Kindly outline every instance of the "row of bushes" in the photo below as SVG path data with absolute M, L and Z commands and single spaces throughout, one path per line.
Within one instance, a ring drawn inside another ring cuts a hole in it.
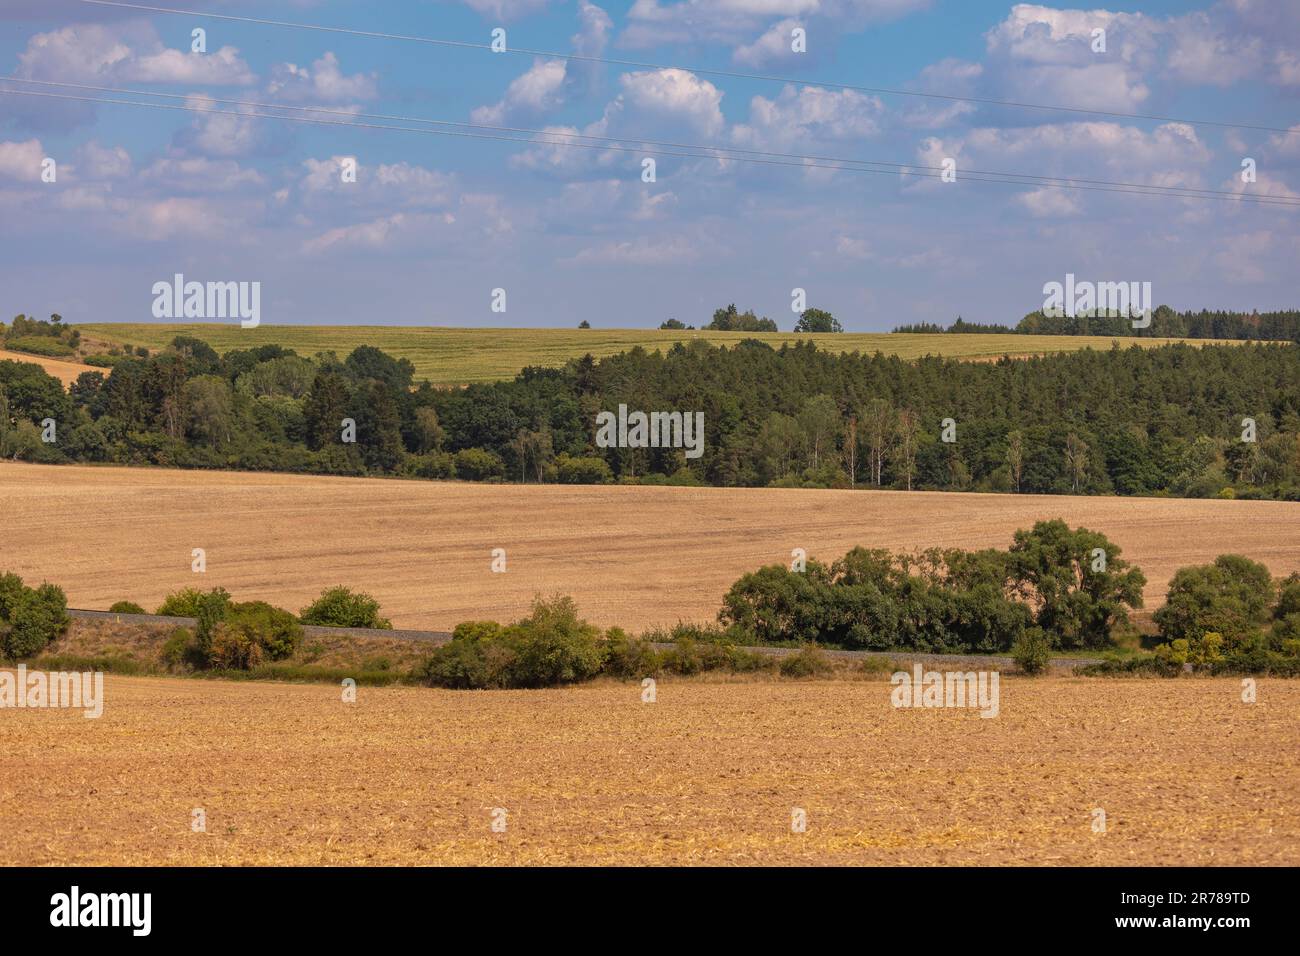
M 809 677 L 829 673 L 832 665 L 820 651 L 810 647 L 780 659 L 745 649 L 725 640 L 697 640 L 686 633 L 678 633 L 673 647 L 659 651 L 648 637 L 633 638 L 617 626 L 603 631 L 581 619 L 572 597 L 558 596 L 550 600 L 537 599 L 529 616 L 506 627 L 494 621 L 464 622 L 455 628 L 451 642 L 437 648 L 420 669 L 418 677 L 431 686 L 455 689 L 537 688 L 570 685 L 603 676 L 625 679 L 640 679 L 664 673 L 687 675 L 720 670 L 736 673 L 770 671 L 789 677 Z
M 216 588 L 206 592 L 191 588 L 175 592 L 167 597 L 156 613 L 163 616 L 195 618 L 197 627 L 193 633 L 184 628 L 178 629 L 164 647 L 163 658 L 169 666 L 186 665 L 196 668 L 208 667 L 229 670 L 244 670 L 258 667 L 265 662 L 283 660 L 291 656 L 300 644 L 303 624 L 374 629 L 388 629 L 392 624 L 379 615 L 379 603 L 369 595 L 341 586 L 327 588 L 317 600 L 296 615 L 262 601 L 234 602 L 226 589 Z M 119 613 L 143 613 L 138 605 L 122 602 L 109 609 Z

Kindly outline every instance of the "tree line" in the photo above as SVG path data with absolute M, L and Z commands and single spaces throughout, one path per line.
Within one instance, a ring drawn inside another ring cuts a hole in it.
M 180 337 L 157 355 L 120 357 L 111 374 L 84 372 L 68 390 L 34 364 L 0 361 L 0 457 L 43 462 L 70 461 L 497 481 L 912 489 L 998 492 L 1300 498 L 1300 349 L 1292 345 L 1130 347 L 988 363 L 827 353 L 806 342 L 775 349 L 751 339 L 729 348 L 696 341 L 655 353 L 638 348 L 599 361 L 587 355 L 558 369 L 527 368 L 512 380 L 455 389 L 415 383 L 412 364 L 365 345 L 341 359 L 329 352 L 306 357 L 275 345 L 218 354 L 200 339 Z M 704 413 L 704 451 L 697 459 L 671 447 L 597 447 L 597 416 L 622 404 L 633 410 Z
M 1055 316 L 1039 311 L 1029 313 L 1014 327 L 1001 324 L 967 322 L 960 316 L 949 326 L 925 322 L 898 326 L 893 331 L 897 333 L 1007 334 L 1078 335 L 1300 342 L 1300 311 L 1246 312 L 1218 310 L 1207 310 L 1179 312 L 1165 305 L 1153 309 L 1149 326 L 1135 329 L 1132 318 L 1100 315 Z

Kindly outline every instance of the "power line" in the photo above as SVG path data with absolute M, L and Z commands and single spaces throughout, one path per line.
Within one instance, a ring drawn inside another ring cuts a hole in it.
M 228 110 L 109 98 L 24 90 L 0 89 L 0 94 L 28 96 L 196 113 L 205 113 L 349 128 L 376 129 L 518 143 L 526 145 L 615 151 L 635 154 L 721 160 L 760 165 L 802 168 L 822 168 L 842 171 L 941 179 L 942 173 L 928 171 L 935 167 L 875 169 L 843 164 L 860 161 L 845 160 L 836 165 L 806 160 L 763 159 L 744 156 L 716 155 L 726 147 L 696 147 L 714 152 L 686 152 L 661 148 L 649 149 L 614 144 L 582 143 L 564 139 L 543 140 L 460 130 L 435 129 L 333 120 L 302 116 L 291 116 L 236 110 Z M 1281 197 L 1256 197 L 1224 192 L 1202 194 L 1198 191 L 1178 192 L 1159 191 L 1184 187 L 1158 187 L 1141 184 L 1093 185 L 1067 180 L 1046 182 L 1041 179 L 1015 178 L 1016 174 L 1002 176 L 965 173 L 959 180 L 1046 188 L 1063 188 L 1169 198 L 1221 200 L 1290 207 L 1300 205 L 1300 199 Z M 541 135 L 561 137 L 570 135 L 557 131 L 544 131 Z M 274 108 L 307 109 L 311 108 L 278 106 Z
M 1173 122 L 1196 126 L 1262 131 L 1290 135 L 1300 134 L 1300 128 L 1285 128 L 1260 125 L 1054 105 L 828 82 L 822 82 L 776 75 L 668 65 L 614 58 L 521 48 L 507 47 L 500 52 L 652 70 L 680 70 L 702 75 L 780 83 L 808 85 L 880 95 L 892 95 L 1013 108 L 1164 122 Z M 158 13 L 192 16 L 261 25 L 300 29 L 378 39 L 396 40 L 467 49 L 492 50 L 491 44 L 370 31 L 303 23 L 153 6 L 109 0 L 79 0 L 84 3 Z
M 631 143 L 701 151 L 703 158 L 717 158 L 710 153 L 734 153 L 808 161 L 885 167 L 889 170 L 917 170 L 942 174 L 943 167 L 843 157 L 775 152 L 722 145 L 685 143 L 632 137 L 613 137 L 554 130 L 514 127 L 388 114 L 375 114 L 351 110 L 227 99 L 206 95 L 183 94 L 32 79 L 0 75 L 0 80 L 89 91 L 184 100 L 199 99 L 208 102 L 263 109 L 287 110 L 396 121 L 545 136 L 560 136 L 570 139 L 587 139 L 610 143 Z M 1192 198 L 1208 198 L 1216 196 L 1237 199 L 1241 194 L 1226 190 L 1100 180 L 1077 177 L 1047 176 L 1014 172 L 969 169 L 960 171 L 962 176 L 1013 177 L 1018 180 L 1035 180 L 1046 186 L 1080 183 L 1091 185 L 1133 188 Z M 725 156 L 720 158 L 740 159 L 740 157 Z

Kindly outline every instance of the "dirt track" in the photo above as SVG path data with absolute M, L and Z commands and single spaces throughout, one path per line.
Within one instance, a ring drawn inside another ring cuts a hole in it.
M 639 685 L 606 683 L 564 690 L 467 692 L 360 688 L 356 704 L 342 704 L 338 687 L 107 676 L 103 717 L 90 721 L 78 711 L 0 710 L 0 858 L 10 864 L 338 864 L 524 863 L 1098 864 L 1300 864 L 1300 681 L 1260 680 L 1258 702 L 1242 703 L 1240 683 L 1231 679 L 1115 680 L 1004 678 L 998 717 L 985 720 L 970 710 L 894 709 L 888 681 L 764 682 L 660 681 L 655 704 L 641 704 Z M 790 831 L 795 807 L 807 811 L 807 832 Z M 491 813 L 505 808 L 507 832 L 491 832 Z M 194 807 L 206 812 L 207 832 L 190 829 Z M 1106 811 L 1106 833 L 1092 832 L 1095 809 Z
M 375 593 L 395 627 L 446 630 L 463 620 L 520 615 L 536 592 L 569 592 L 593 621 L 633 628 L 714 617 L 725 589 L 739 576 L 766 563 L 788 562 L 795 546 L 827 560 L 857 544 L 913 550 L 931 546 L 1006 547 L 1014 530 L 1056 516 L 1106 533 L 1148 574 L 1147 604 L 1159 604 L 1173 570 L 1235 550 L 1265 562 L 1279 576 L 1300 569 L 1300 504 L 1276 502 L 745 489 L 486 485 L 260 474 L 36 465 L 0 462 L 0 569 L 62 584 L 72 606 L 101 609 L 126 598 L 153 610 L 168 592 L 187 586 L 224 586 L 241 599 L 263 599 L 297 611 L 329 585 L 343 583 Z M 192 548 L 206 548 L 208 570 L 202 577 L 190 571 Z M 491 550 L 506 548 L 507 573 L 491 573 Z

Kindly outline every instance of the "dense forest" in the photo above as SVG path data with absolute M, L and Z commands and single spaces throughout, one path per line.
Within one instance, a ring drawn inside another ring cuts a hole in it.
M 170 466 L 535 482 L 712 484 L 717 486 L 854 487 L 1096 494 L 1300 498 L 1300 347 L 1289 345 L 1131 347 L 989 363 L 825 353 L 808 342 L 776 349 L 751 339 L 723 349 L 697 341 L 652 354 L 638 348 L 597 362 L 588 355 L 560 369 L 525 369 L 514 380 L 447 390 L 413 382 L 413 366 L 366 345 L 341 359 L 330 352 L 307 358 L 273 345 L 219 355 L 202 341 L 178 337 L 170 348 L 152 356 L 121 356 L 110 373 L 84 372 L 68 391 L 34 364 L 0 361 L 0 456 L 19 460 L 113 462 Z M 703 413 L 703 444 L 697 458 L 681 447 L 599 447 L 597 417 L 620 407 L 647 412 Z
M 1131 318 L 1081 315 L 1075 317 L 1046 315 L 1041 311 L 1029 313 L 1014 327 L 998 324 L 970 323 L 959 317 L 948 328 L 931 322 L 899 326 L 893 330 L 898 333 L 1011 334 L 1087 335 L 1300 342 L 1300 310 L 1246 313 L 1225 311 L 1178 312 L 1163 304 L 1153 310 L 1149 327 L 1134 328 Z

